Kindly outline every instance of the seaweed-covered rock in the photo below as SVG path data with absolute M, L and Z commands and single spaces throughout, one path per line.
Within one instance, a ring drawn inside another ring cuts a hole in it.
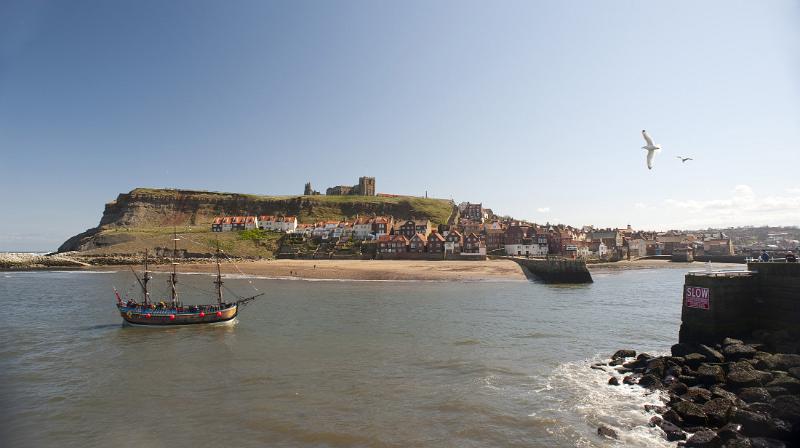
M 742 409 L 736 409 L 731 416 L 731 420 L 742 425 L 741 433 L 751 437 L 769 437 L 784 438 L 789 436 L 791 432 L 791 426 L 785 421 L 778 419 L 774 419 L 762 414 Z
M 653 358 L 646 362 L 645 370 L 645 374 L 650 374 L 655 375 L 658 379 L 663 378 L 667 367 L 666 361 L 662 358 Z
M 712 394 L 712 398 L 724 398 L 729 400 L 735 404 L 740 401 L 739 400 L 736 394 L 733 393 L 724 389 L 718 385 L 714 385 L 709 389 Z
M 618 386 L 620 385 L 619 381 L 617 377 L 610 377 L 608 381 L 608 384 L 614 386 Z
M 684 383 L 679 381 L 677 382 L 671 383 L 668 387 L 668 391 L 673 394 L 676 395 L 681 395 L 685 394 L 688 390 L 688 386 Z
M 794 395 L 783 395 L 774 398 L 771 403 L 775 409 L 775 416 L 794 425 L 800 425 L 800 396 Z

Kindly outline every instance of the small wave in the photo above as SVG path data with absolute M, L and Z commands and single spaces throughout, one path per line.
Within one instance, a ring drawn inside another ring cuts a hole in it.
M 457 341 L 452 344 L 458 346 L 475 345 L 479 345 L 480 341 L 479 340 L 471 339 L 466 339 L 468 340 Z
M 610 372 L 591 369 L 590 365 L 601 360 L 600 355 L 593 359 L 577 362 L 570 362 L 559 365 L 545 381 L 545 385 L 533 392 L 543 395 L 545 400 L 557 404 L 555 413 L 562 415 L 559 423 L 548 429 L 554 434 L 571 434 L 579 438 L 579 446 L 599 446 L 606 445 L 610 442 L 587 436 L 602 424 L 614 430 L 620 435 L 619 444 L 623 446 L 648 447 L 670 447 L 675 446 L 665 440 L 660 429 L 651 427 L 648 423 L 653 414 L 644 411 L 644 404 L 663 405 L 663 398 L 660 392 L 652 392 L 638 386 L 621 385 L 615 386 L 608 386 L 609 375 L 622 377 L 616 371 Z M 580 420 L 575 419 L 576 414 Z

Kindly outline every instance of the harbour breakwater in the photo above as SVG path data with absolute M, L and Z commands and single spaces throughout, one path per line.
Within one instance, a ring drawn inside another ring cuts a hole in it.
M 586 265 L 585 261 L 555 258 L 540 259 L 513 257 L 509 257 L 523 267 L 525 272 L 530 274 L 532 277 L 545 283 L 556 283 L 575 284 L 592 283 L 593 281 L 590 273 Z
M 635 385 L 663 393 L 664 406 L 650 406 L 645 410 L 654 414 L 649 424 L 661 428 L 667 441 L 679 441 L 687 447 L 800 447 L 800 310 L 800 263 L 748 263 L 748 270 L 691 272 L 686 275 L 682 299 L 682 320 L 678 343 L 671 347 L 670 356 L 655 357 L 630 350 L 620 350 L 613 354 L 609 363 L 597 363 L 591 367 L 611 373 L 608 386 Z M 613 430 L 602 426 L 597 433 L 613 438 L 617 437 Z

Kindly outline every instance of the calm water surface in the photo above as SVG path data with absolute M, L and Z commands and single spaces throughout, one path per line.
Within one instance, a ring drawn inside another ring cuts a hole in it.
M 648 424 L 642 405 L 658 401 L 637 388 L 605 386 L 609 375 L 588 368 L 589 363 L 624 347 L 660 354 L 676 341 L 680 314 L 680 294 L 685 268 L 595 272 L 595 284 L 583 286 L 550 286 L 526 282 L 359 282 L 229 279 L 227 285 L 244 295 L 255 288 L 268 294 L 246 308 L 233 326 L 156 329 L 123 326 L 114 306 L 112 286 L 135 293 L 131 273 L 49 272 L 0 272 L 0 446 L 124 446 L 137 447 L 208 446 L 429 447 L 543 446 L 668 446 Z M 212 290 L 211 276 L 189 275 L 181 277 L 185 302 Z M 599 439 L 595 432 L 600 423 L 619 430 L 620 442 Z M 166 293 L 166 276 L 157 276 L 152 285 Z

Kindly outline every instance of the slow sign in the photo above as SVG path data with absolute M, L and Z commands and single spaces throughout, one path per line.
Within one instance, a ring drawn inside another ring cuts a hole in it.
M 691 308 L 709 309 L 710 303 L 710 292 L 709 288 L 690 286 L 686 286 L 684 300 L 685 306 Z

